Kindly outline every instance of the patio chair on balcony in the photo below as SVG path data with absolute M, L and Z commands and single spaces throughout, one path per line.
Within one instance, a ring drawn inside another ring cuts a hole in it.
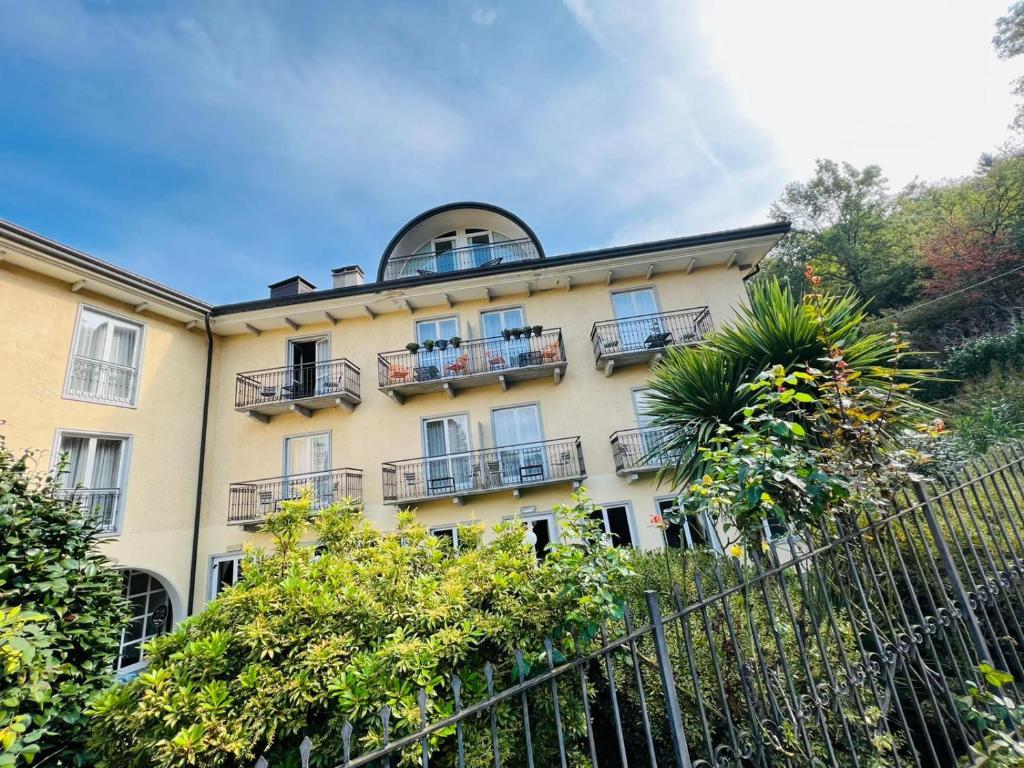
M 437 273 L 433 270 L 420 268 L 416 270 L 417 274 L 421 276 L 427 276 L 434 275 Z
M 500 462 L 497 460 L 490 460 L 486 462 L 487 474 L 487 482 L 489 486 L 498 486 L 502 484 L 501 479 L 501 475 Z
M 482 269 L 495 266 L 501 263 L 504 258 L 500 256 L 489 260 L 479 265 L 478 268 Z
M 277 396 L 277 387 L 275 386 L 265 385 L 260 388 L 259 392 L 261 397 L 265 399 L 275 399 Z
M 397 366 L 391 365 L 388 370 L 389 384 L 396 384 L 408 382 L 412 373 L 411 369 L 409 367 Z
M 557 340 L 543 347 L 541 351 L 543 362 L 548 363 L 555 362 L 560 355 L 559 345 Z
M 444 366 L 444 374 L 447 375 L 451 374 L 456 375 L 461 375 L 467 372 L 469 356 L 465 354 L 457 357 L 455 361 Z
M 486 354 L 488 365 L 490 370 L 497 370 L 507 368 L 507 362 L 504 356 L 500 354 L 487 352 Z
M 656 349 L 666 347 L 671 341 L 672 336 L 670 332 L 659 332 L 657 333 L 653 333 L 646 338 L 644 342 L 644 347 L 647 349 Z

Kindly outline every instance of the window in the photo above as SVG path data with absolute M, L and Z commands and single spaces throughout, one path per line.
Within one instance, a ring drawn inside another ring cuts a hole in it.
M 290 398 L 303 398 L 324 394 L 331 379 L 330 354 L 330 337 L 324 337 L 288 340 L 287 365 L 291 368 L 290 379 L 285 385 L 285 394 Z
M 79 315 L 65 392 L 66 396 L 125 406 L 135 406 L 137 397 L 138 371 L 141 350 L 142 326 L 83 306 Z
M 465 413 L 443 417 L 423 420 L 422 425 L 423 432 L 424 454 L 428 459 L 426 463 L 427 495 L 447 495 L 459 490 L 466 490 L 472 488 L 474 479 L 471 459 L 469 453 L 471 449 L 469 417 Z
M 208 594 L 208 598 L 212 600 L 219 596 L 221 592 L 237 583 L 241 576 L 242 569 L 243 553 L 222 555 L 211 557 L 211 568 Z
M 331 468 L 331 437 L 329 432 L 285 437 L 284 448 L 285 498 L 297 498 L 307 486 L 313 490 L 313 507 L 318 509 L 333 502 L 333 494 Z
M 611 352 L 627 351 L 652 348 L 656 346 L 665 346 L 665 330 L 661 319 L 655 315 L 658 310 L 653 288 L 644 288 L 635 290 L 617 292 L 612 294 L 612 302 L 615 318 L 618 322 L 611 328 L 606 329 L 605 334 L 609 336 L 606 344 Z
M 497 232 L 476 228 L 467 228 L 445 232 L 431 239 L 418 248 L 412 258 L 408 259 L 403 269 L 403 274 L 410 275 L 418 274 L 443 273 L 492 265 L 504 261 L 519 261 L 525 257 L 518 250 L 500 244 L 509 242 L 509 238 Z
M 612 545 L 616 547 L 632 547 L 634 543 L 631 527 L 629 506 L 622 504 L 596 509 L 591 513 L 591 517 L 601 522 L 605 532 L 611 539 Z
M 453 550 L 459 550 L 458 526 L 440 526 L 429 529 L 429 532 L 434 536 L 440 539 L 448 541 Z
M 785 537 L 789 534 L 789 527 L 784 520 L 776 514 L 772 514 L 763 521 L 765 534 L 766 538 L 770 541 Z
M 653 314 L 658 312 L 653 289 L 649 288 L 617 292 L 612 294 L 612 303 L 616 319 L 628 319 Z
M 428 320 L 418 321 L 416 324 L 416 340 L 421 344 L 427 340 L 447 340 L 458 335 L 458 318 L 454 316 L 451 317 L 439 318 Z
M 508 485 L 522 484 L 550 478 L 548 460 L 544 448 L 539 408 L 536 404 L 492 410 L 493 432 L 502 483 Z
M 721 550 L 717 534 L 706 514 L 702 515 L 689 515 L 679 523 L 670 522 L 664 532 L 666 545 L 670 548 L 689 549 L 701 547 L 710 547 L 717 551 Z M 674 517 L 678 510 L 675 499 L 671 498 L 657 500 L 658 513 L 667 521 L 670 516 Z
M 170 598 L 167 590 L 158 578 L 140 570 L 126 569 L 123 573 L 123 594 L 129 602 L 132 619 L 122 631 L 118 656 L 115 662 L 115 671 L 122 673 L 132 672 L 142 667 L 145 656 L 142 644 L 168 631 L 173 622 Z
M 95 515 L 104 531 L 113 532 L 119 528 L 129 449 L 129 438 L 122 436 L 99 435 L 83 433 L 61 432 L 59 436 L 58 456 L 66 456 L 67 465 L 57 478 L 63 490 L 61 495 L 76 502 L 86 513 Z
M 501 310 L 481 312 L 481 326 L 482 336 L 486 338 L 495 338 L 500 337 L 503 330 L 523 327 L 526 321 L 523 309 L 520 306 Z
M 527 538 L 534 548 L 538 560 L 545 559 L 548 545 L 558 541 L 558 532 L 553 513 L 532 513 L 518 518 L 524 525 L 524 533 Z M 504 520 L 510 520 L 515 518 L 507 517 Z

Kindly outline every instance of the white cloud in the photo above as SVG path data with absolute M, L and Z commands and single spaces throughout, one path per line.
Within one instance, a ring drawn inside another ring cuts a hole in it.
M 496 8 L 481 8 L 479 7 L 474 9 L 471 15 L 471 19 L 474 24 L 483 27 L 489 27 L 493 25 L 497 18 L 498 12 Z

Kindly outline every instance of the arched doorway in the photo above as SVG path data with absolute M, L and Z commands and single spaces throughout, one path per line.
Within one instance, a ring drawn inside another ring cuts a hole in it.
M 131 621 L 122 631 L 118 655 L 114 663 L 114 671 L 119 674 L 130 674 L 145 666 L 145 655 L 141 645 L 169 631 L 174 621 L 170 591 L 157 576 L 143 570 L 128 568 L 122 571 L 123 577 L 122 593 L 130 604 Z

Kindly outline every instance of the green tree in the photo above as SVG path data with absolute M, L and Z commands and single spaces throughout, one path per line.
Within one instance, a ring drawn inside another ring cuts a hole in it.
M 91 765 L 91 760 L 84 750 L 88 727 L 84 711 L 89 700 L 111 682 L 111 663 L 117 651 L 126 606 L 121 595 L 121 577 L 96 550 L 98 527 L 80 509 L 56 497 L 54 479 L 35 477 L 29 470 L 30 454 L 14 456 L 0 438 L 0 536 L 4 553 L 0 563 L 0 664 L 4 665 L 0 686 L 0 766 L 46 763 L 50 765 Z
M 1000 58 L 1007 59 L 1016 57 L 1024 53 L 1024 1 L 1019 0 L 1009 7 L 1007 14 L 996 20 L 996 33 L 993 39 L 993 43 Z M 1024 105 L 1019 105 L 1013 124 L 1017 130 L 1024 130 Z M 1024 76 L 1015 80 L 1012 92 L 1018 96 L 1024 96 Z

